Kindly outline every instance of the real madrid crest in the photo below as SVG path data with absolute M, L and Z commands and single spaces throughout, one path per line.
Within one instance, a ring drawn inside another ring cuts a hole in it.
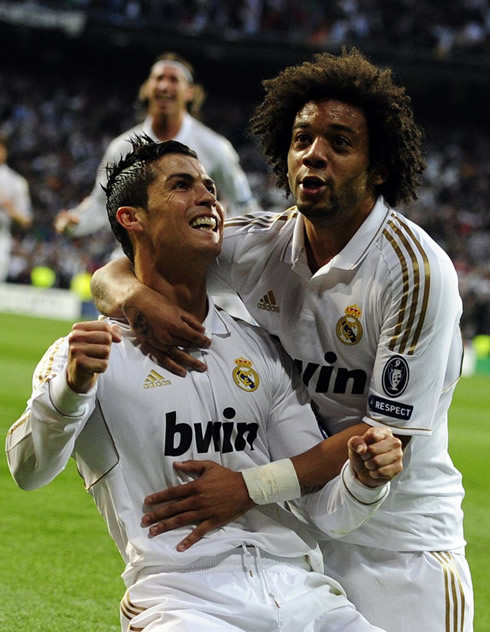
M 363 329 L 359 319 L 362 314 L 362 310 L 355 304 L 345 308 L 345 316 L 342 316 L 338 321 L 336 327 L 336 332 L 337 336 L 342 343 L 348 345 L 355 345 L 361 340 L 363 333 Z
M 252 362 L 242 357 L 235 359 L 236 366 L 231 374 L 235 383 L 239 388 L 247 392 L 251 392 L 256 391 L 260 383 L 260 379 L 258 374 L 252 367 Z

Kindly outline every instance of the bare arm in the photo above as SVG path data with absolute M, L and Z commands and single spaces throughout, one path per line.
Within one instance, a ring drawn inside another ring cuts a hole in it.
M 143 516 L 142 525 L 150 527 L 150 535 L 154 536 L 178 527 L 198 522 L 198 526 L 179 544 L 178 551 L 184 551 L 212 530 L 229 523 L 256 505 L 251 499 L 242 474 L 228 469 L 211 461 L 189 461 L 182 463 L 175 463 L 174 467 L 180 471 L 200 476 L 195 481 L 152 494 L 145 499 L 145 504 L 153 508 Z M 402 460 L 402 443 L 387 430 L 360 423 L 341 432 L 323 441 L 306 452 L 291 459 L 299 481 L 302 494 L 318 490 L 326 483 L 338 475 L 347 458 L 351 460 L 351 465 L 358 479 L 369 487 L 379 486 L 390 480 L 403 469 Z
M 185 376 L 186 369 L 202 371 L 206 370 L 206 365 L 179 348 L 200 347 L 209 347 L 210 341 L 204 334 L 204 327 L 195 317 L 173 304 L 169 300 L 138 281 L 134 274 L 129 260 L 124 258 L 112 261 L 95 272 L 92 278 L 91 289 L 95 304 L 101 313 L 117 318 L 125 317 L 131 325 L 144 350 L 153 354 L 161 365 L 177 375 Z

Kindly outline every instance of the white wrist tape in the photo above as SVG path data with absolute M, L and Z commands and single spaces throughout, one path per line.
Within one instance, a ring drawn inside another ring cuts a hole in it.
M 301 497 L 301 491 L 299 482 L 293 465 L 291 459 L 283 459 L 278 461 L 248 469 L 241 471 L 250 497 L 256 504 L 261 505 L 281 502 Z

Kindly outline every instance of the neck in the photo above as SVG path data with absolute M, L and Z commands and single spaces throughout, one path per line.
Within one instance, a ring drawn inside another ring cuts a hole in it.
M 139 281 L 161 295 L 166 299 L 166 303 L 179 308 L 191 314 L 201 323 L 205 320 L 208 308 L 207 295 L 207 274 L 192 272 L 187 274 L 181 270 L 171 270 L 167 264 L 164 275 L 153 266 L 146 265 L 135 257 L 135 274 Z
M 372 210 L 374 203 L 366 212 L 357 214 L 356 216 L 350 217 L 348 222 L 339 221 L 335 223 L 330 224 L 321 218 L 316 218 L 310 219 L 304 216 L 305 236 L 305 245 L 309 267 L 313 273 L 329 262 L 334 257 L 342 251 L 358 230 Z
M 179 132 L 182 126 L 184 118 L 184 112 L 180 112 L 178 115 L 162 115 L 152 116 L 151 128 L 155 136 L 161 141 L 173 139 Z

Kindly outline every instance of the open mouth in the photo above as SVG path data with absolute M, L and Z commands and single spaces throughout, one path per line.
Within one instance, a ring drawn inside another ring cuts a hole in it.
M 316 191 L 325 186 L 325 183 L 320 178 L 312 176 L 313 177 L 306 177 L 301 181 L 301 185 L 304 190 L 311 191 Z
M 218 227 L 218 222 L 216 218 L 211 216 L 200 216 L 190 221 L 190 226 L 194 229 L 206 232 L 215 232 Z

